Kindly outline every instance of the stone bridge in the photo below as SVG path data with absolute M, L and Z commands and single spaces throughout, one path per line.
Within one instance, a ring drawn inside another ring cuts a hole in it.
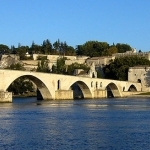
M 82 98 L 90 99 L 95 98 L 103 98 L 108 96 L 108 91 L 110 91 L 114 97 L 123 97 L 125 96 L 125 92 L 127 96 L 130 92 L 128 91 L 141 91 L 141 84 L 139 83 L 130 82 L 126 81 L 110 80 L 98 78 L 93 78 L 74 76 L 64 75 L 58 74 L 46 73 L 32 72 L 26 71 L 6 70 L 2 70 L 1 68 L 0 73 L 0 95 L 1 101 L 10 101 L 13 99 L 8 100 L 4 97 L 12 97 L 12 95 L 7 90 L 11 83 L 17 79 L 18 78 L 24 76 L 28 77 L 32 82 L 34 82 L 41 94 L 43 99 L 46 100 L 53 99 L 74 99 L 74 97 L 78 97 L 82 96 Z M 79 94 L 76 89 L 80 89 L 80 91 L 82 95 Z

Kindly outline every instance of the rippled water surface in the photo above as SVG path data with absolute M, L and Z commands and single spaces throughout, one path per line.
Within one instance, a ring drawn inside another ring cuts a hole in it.
M 150 99 L 148 98 L 112 99 L 87 100 L 47 101 L 37 102 L 35 98 L 14 98 L 13 103 L 0 104 L 0 150 L 23 150 L 21 149 L 30 150 L 90 150 L 97 150 L 101 149 L 112 150 L 118 150 L 122 149 L 129 150 L 146 150 L 150 149 Z

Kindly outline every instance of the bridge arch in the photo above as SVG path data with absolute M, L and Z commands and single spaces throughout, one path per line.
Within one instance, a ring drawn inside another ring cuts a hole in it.
M 6 87 L 7 90 L 11 84 L 17 79 L 21 77 L 26 77 L 30 80 L 37 86 L 37 90 L 40 92 L 37 96 L 37 99 L 41 99 L 40 100 L 44 99 L 45 100 L 52 99 L 52 96 L 48 88 L 44 83 L 43 81 L 38 78 L 32 75 L 23 75 L 19 76 L 18 78 L 18 76 L 12 79 L 11 82 L 10 81 Z
M 91 93 L 90 89 L 87 84 L 82 81 L 77 81 L 73 83 L 72 83 L 69 88 L 69 89 L 73 90 L 73 97 L 76 98 L 86 98 L 84 99 L 92 98 L 92 91 Z
M 107 97 L 121 97 L 121 95 L 119 91 L 119 89 L 116 84 L 115 84 L 113 82 L 109 83 L 106 87 L 107 93 Z
M 128 91 L 132 91 L 133 92 L 137 91 L 137 90 L 136 86 L 132 84 L 131 86 L 130 84 L 130 88 L 129 86 Z

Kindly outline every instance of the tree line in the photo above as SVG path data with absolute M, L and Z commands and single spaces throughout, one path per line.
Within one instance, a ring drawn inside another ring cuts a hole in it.
M 31 59 L 33 58 L 26 57 L 26 54 L 27 52 L 32 55 L 33 54 L 38 54 L 53 55 L 72 56 L 78 55 L 83 56 L 95 57 L 104 56 L 109 56 L 115 53 L 121 53 L 132 50 L 131 46 L 127 44 L 125 44 L 119 43 L 110 45 L 106 42 L 92 41 L 88 41 L 81 45 L 77 45 L 75 48 L 71 46 L 68 45 L 67 42 L 61 42 L 59 39 L 53 43 L 51 43 L 49 39 L 47 39 L 43 41 L 41 45 L 35 44 L 36 43 L 32 42 L 31 46 L 24 46 L 19 43 L 17 48 L 13 44 L 10 48 L 6 45 L 2 44 L 0 44 L 0 54 L 15 54 L 19 55 L 21 60 Z
M 128 73 L 129 67 L 141 66 L 145 65 L 143 66 L 150 66 L 150 61 L 142 56 L 127 56 L 123 57 L 117 58 L 108 65 L 106 65 L 103 69 L 105 76 L 105 78 L 110 79 L 118 80 L 127 81 L 128 79 Z

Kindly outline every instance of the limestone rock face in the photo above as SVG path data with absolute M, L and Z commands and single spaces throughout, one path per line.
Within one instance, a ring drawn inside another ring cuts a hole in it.
M 22 63 L 18 60 L 20 59 L 15 59 L 17 58 L 10 55 L 5 55 L 7 56 L 2 56 L 0 63 L 0 68 L 4 68 L 8 67 L 13 64 L 20 63 Z

